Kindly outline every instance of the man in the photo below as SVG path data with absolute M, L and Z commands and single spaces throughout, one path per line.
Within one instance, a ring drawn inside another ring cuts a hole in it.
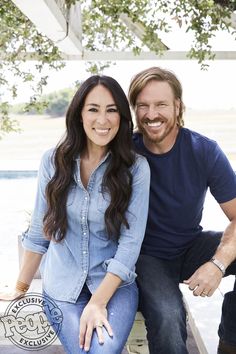
M 186 354 L 186 313 L 178 283 L 185 282 L 195 296 L 211 296 L 219 285 L 223 276 L 236 273 L 236 176 L 224 154 L 215 141 L 183 127 L 183 114 L 182 87 L 176 76 L 171 72 L 154 66 L 139 73 L 132 79 L 129 90 L 129 100 L 135 112 L 139 132 L 135 134 L 134 141 L 138 152 L 146 156 L 151 168 L 151 189 L 149 213 L 145 237 L 137 266 L 138 280 L 140 291 L 140 308 L 145 318 L 150 354 Z M 225 295 L 219 332 L 220 340 L 218 350 L 218 354 L 236 353 L 236 283 L 233 290 Z M 229 220 L 229 224 L 224 232 L 204 231 L 200 225 L 205 197 L 208 187 Z

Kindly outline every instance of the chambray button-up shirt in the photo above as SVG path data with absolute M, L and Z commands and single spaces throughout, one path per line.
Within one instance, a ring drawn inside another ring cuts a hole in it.
M 102 179 L 110 157 L 109 152 L 104 158 L 90 176 L 87 188 L 83 186 L 80 176 L 80 158 L 78 158 L 73 181 L 70 188 L 67 200 L 67 210 L 68 226 L 66 236 L 60 243 L 46 240 L 43 231 L 43 218 L 47 209 L 45 190 L 47 184 L 54 174 L 53 154 L 55 150 L 49 150 L 43 156 L 39 170 L 38 179 L 38 187 L 35 206 L 29 230 L 23 234 L 22 243 L 25 249 L 44 255 L 42 259 L 40 268 L 42 276 L 44 290 L 52 297 L 59 300 L 75 303 L 85 283 L 93 294 L 108 271 L 120 277 L 123 281 L 121 287 L 133 282 L 136 276 L 135 271 L 135 264 L 139 254 L 145 231 L 149 200 L 150 170 L 147 162 L 144 157 L 137 155 L 135 163 L 130 169 L 133 176 L 133 190 L 129 206 L 126 214 L 130 229 L 122 225 L 118 242 L 109 239 L 105 228 L 104 213 L 109 204 L 110 198 L 108 193 L 101 193 Z

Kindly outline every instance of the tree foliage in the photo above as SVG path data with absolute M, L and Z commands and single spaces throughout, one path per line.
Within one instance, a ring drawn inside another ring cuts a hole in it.
M 161 34 L 164 32 L 170 32 L 173 30 L 170 19 L 174 20 L 180 27 L 183 26 L 186 32 L 192 31 L 194 38 L 191 48 L 189 48 L 189 58 L 197 59 L 199 63 L 204 65 L 204 62 L 209 59 L 214 59 L 210 42 L 211 38 L 215 36 L 218 30 L 225 30 L 235 34 L 230 25 L 230 17 L 231 13 L 236 7 L 236 0 L 162 0 L 109 0 L 109 2 L 102 0 L 81 0 L 83 12 L 83 30 L 85 34 L 84 43 L 85 47 L 92 50 L 109 50 L 119 49 L 124 50 L 131 49 L 137 54 L 142 50 L 151 50 L 159 54 L 166 48 L 161 44 Z M 133 34 L 127 27 L 122 20 L 123 13 L 134 23 L 139 25 L 143 30 L 143 35 L 139 43 Z
M 41 95 L 43 88 L 47 83 L 48 77 L 43 74 L 45 67 L 56 70 L 60 69 L 64 65 L 61 59 L 60 54 L 57 48 L 49 39 L 42 35 L 11 1 L 5 0 L 0 0 L 0 48 L 1 53 L 0 70 L 0 133 L 7 132 L 18 129 L 15 121 L 8 119 L 9 103 L 2 99 L 4 93 L 8 92 L 14 99 L 17 95 L 18 87 L 14 82 L 14 77 L 20 78 L 21 82 L 32 84 L 33 94 L 28 105 L 28 109 L 32 106 L 40 108 L 38 100 Z M 38 75 L 31 72 L 25 64 L 28 57 L 28 53 L 36 54 L 38 60 L 35 65 L 35 71 Z M 11 74 L 12 80 L 7 79 Z
M 230 25 L 230 16 L 232 11 L 236 9 L 236 0 L 108 0 L 80 0 L 82 10 L 83 28 L 83 35 L 82 44 L 85 49 L 96 51 L 97 50 L 132 50 L 136 54 L 143 50 L 151 50 L 161 55 L 165 49 L 161 41 L 161 35 L 165 32 L 173 31 L 170 18 L 187 32 L 192 31 L 194 38 L 189 53 L 189 58 L 197 59 L 203 69 L 206 65 L 206 60 L 214 58 L 211 45 L 211 40 L 216 34 L 218 30 L 225 30 L 235 34 Z M 47 76 L 43 75 L 43 70 L 45 66 L 55 69 L 60 69 L 63 65 L 59 51 L 50 40 L 38 32 L 34 26 L 15 6 L 10 0 L 0 0 L 0 29 L 1 33 L 0 42 L 1 51 L 0 74 L 0 131 L 8 131 L 15 128 L 14 123 L 8 119 L 8 102 L 1 102 L 1 92 L 8 90 L 14 98 L 17 94 L 18 87 L 14 84 L 10 85 L 5 72 L 10 72 L 21 79 L 22 81 L 32 83 L 34 88 L 34 93 L 27 107 L 29 109 L 33 106 L 37 106 L 38 99 L 41 95 L 42 89 L 47 83 Z M 26 53 L 36 53 L 38 62 L 34 65 L 40 76 L 37 82 L 35 77 L 30 71 L 25 69 Z M 122 16 L 126 16 L 133 24 L 137 24 L 142 31 L 142 38 L 137 38 L 134 34 L 125 24 Z M 90 68 L 93 73 L 109 64 L 98 65 L 94 61 Z M 68 8 L 78 0 L 64 0 Z

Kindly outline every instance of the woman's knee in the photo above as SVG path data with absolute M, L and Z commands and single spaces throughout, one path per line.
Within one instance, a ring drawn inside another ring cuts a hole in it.
M 119 340 L 119 338 L 111 337 L 105 339 L 103 344 L 100 344 L 97 339 L 98 338 L 94 338 L 91 348 L 89 352 L 91 354 L 121 354 L 122 351 L 124 346 Z

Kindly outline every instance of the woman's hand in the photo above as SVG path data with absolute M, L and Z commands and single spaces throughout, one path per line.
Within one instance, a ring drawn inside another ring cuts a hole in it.
M 5 301 L 11 301 L 19 298 L 24 296 L 25 294 L 25 292 L 19 290 L 13 289 L 15 290 L 8 291 L 0 292 L 0 300 Z
M 80 329 L 79 338 L 80 348 L 86 350 L 84 351 L 89 351 L 91 342 L 92 335 L 94 330 L 96 330 L 98 338 L 98 342 L 102 345 L 104 342 L 103 329 L 104 331 L 104 327 L 112 338 L 113 334 L 112 329 L 107 319 L 107 311 L 106 307 L 102 305 L 98 305 L 94 303 L 88 303 L 84 309 L 80 321 Z

